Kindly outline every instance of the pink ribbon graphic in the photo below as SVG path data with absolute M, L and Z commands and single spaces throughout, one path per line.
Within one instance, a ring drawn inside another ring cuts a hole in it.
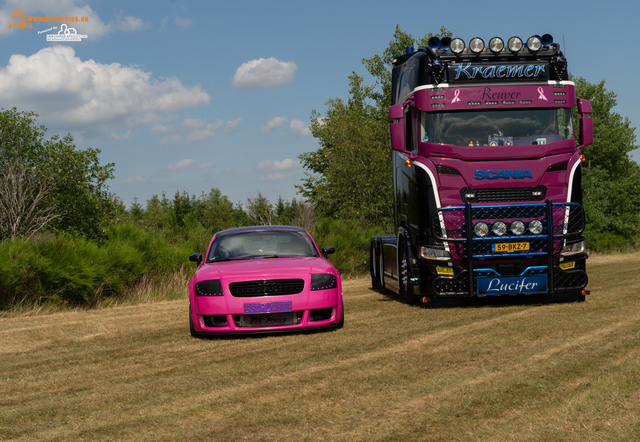
M 543 88 L 539 86 L 538 91 L 540 93 L 539 100 L 541 99 L 545 101 L 547 101 L 549 100 L 545 97 Z
M 462 101 L 458 98 L 460 94 L 460 90 L 456 88 L 454 98 L 451 103 L 452 104 L 460 101 Z

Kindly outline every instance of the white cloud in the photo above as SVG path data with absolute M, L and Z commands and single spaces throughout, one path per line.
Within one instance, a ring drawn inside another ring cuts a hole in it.
M 196 169 L 201 169 L 210 168 L 214 166 L 214 162 L 210 162 L 208 163 L 203 163 L 199 165 L 198 165 Z
M 300 163 L 298 161 L 288 158 L 282 161 L 272 160 L 266 159 L 260 162 L 256 168 L 257 170 L 261 170 L 269 172 L 281 171 L 286 170 L 298 168 L 300 167 Z
M 118 31 L 138 31 L 147 28 L 149 25 L 140 18 L 135 17 L 131 16 L 125 16 L 116 20 L 115 26 Z
M 124 134 L 122 135 L 118 135 L 114 132 L 113 131 L 110 137 L 110 138 L 115 141 L 119 141 L 128 139 L 131 135 L 131 129 Z
M 189 128 L 198 128 L 207 125 L 207 121 L 196 118 L 184 118 L 182 124 L 181 122 L 181 126 Z
M 177 16 L 174 19 L 174 23 L 179 27 L 185 29 L 192 25 L 192 20 L 188 18 L 184 18 Z
M 289 124 L 289 120 L 287 118 L 283 117 L 274 117 L 274 118 L 266 123 L 262 128 L 262 132 L 265 133 L 269 132 L 272 129 L 276 127 L 283 127 Z
M 178 170 L 184 170 L 190 167 L 195 164 L 195 160 L 191 159 L 185 159 L 183 160 L 178 162 L 174 164 L 167 166 L 167 170 L 171 171 Z
M 167 125 L 157 124 L 150 128 L 152 129 L 149 130 L 161 132 L 175 131 L 175 126 L 171 125 Z
M 233 86 L 240 88 L 263 88 L 290 83 L 294 81 L 297 69 L 297 65 L 293 62 L 288 62 L 280 61 L 272 57 L 266 59 L 262 58 L 244 63 L 237 69 L 233 79 Z
M 155 131 L 165 127 L 157 125 L 165 113 L 210 103 L 210 95 L 198 86 L 190 87 L 183 85 L 176 77 L 159 80 L 152 79 L 152 74 L 130 66 L 123 66 L 117 63 L 103 64 L 90 60 L 82 61 L 71 47 L 59 45 L 43 49 L 30 56 L 12 55 L 7 66 L 0 69 L 0 108 L 37 109 L 42 123 L 54 130 L 87 132 L 89 136 L 103 136 L 110 133 L 119 125 L 131 127 L 156 123 Z
M 272 129 L 278 127 L 285 127 L 289 126 L 289 133 L 294 136 L 307 136 L 312 135 L 308 125 L 302 121 L 297 119 L 291 120 L 284 117 L 275 117 L 267 122 L 262 128 L 262 132 L 265 133 L 269 132 Z M 284 131 L 279 133 L 281 136 L 285 136 L 288 134 Z
M 233 134 L 237 133 L 238 127 L 240 123 L 243 120 L 240 118 L 235 119 L 237 120 L 231 120 L 227 121 L 224 133 L 227 134 Z
M 136 177 L 129 177 L 126 179 L 118 181 L 115 182 L 118 184 L 127 184 L 136 183 L 147 182 L 147 179 L 143 177 L 139 176 L 134 176 Z
M 292 135 L 297 136 L 307 136 L 311 135 L 311 130 L 310 132 L 309 126 L 302 121 L 300 120 L 295 119 L 291 121 L 290 126 L 290 131 Z

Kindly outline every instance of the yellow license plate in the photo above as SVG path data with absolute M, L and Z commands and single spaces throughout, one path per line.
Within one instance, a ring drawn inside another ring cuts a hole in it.
M 492 252 L 501 252 L 522 251 L 526 251 L 530 250 L 530 243 L 526 242 L 521 243 L 500 243 L 492 245 Z
M 437 274 L 439 275 L 443 275 L 454 276 L 454 272 L 453 268 L 443 267 L 436 267 Z

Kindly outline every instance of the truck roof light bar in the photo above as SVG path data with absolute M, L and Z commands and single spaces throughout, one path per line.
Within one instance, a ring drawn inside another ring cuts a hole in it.
M 459 54 L 463 52 L 465 48 L 465 43 L 462 39 L 458 38 L 454 38 L 450 43 L 450 47 L 451 51 L 455 54 Z
M 475 37 L 470 41 L 469 45 L 469 49 L 475 54 L 478 54 L 482 52 L 485 48 L 485 44 L 483 40 L 479 37 Z
M 489 42 L 489 48 L 492 53 L 496 54 L 501 52 L 504 48 L 504 41 L 499 37 L 493 37 Z
M 528 48 L 530 52 L 535 53 L 539 51 L 542 47 L 543 46 L 542 41 L 540 36 L 536 35 L 532 36 L 527 39 L 527 48 Z
M 514 36 L 509 39 L 507 44 L 508 48 L 512 53 L 516 53 L 520 51 L 523 47 L 523 43 L 521 39 L 516 36 Z

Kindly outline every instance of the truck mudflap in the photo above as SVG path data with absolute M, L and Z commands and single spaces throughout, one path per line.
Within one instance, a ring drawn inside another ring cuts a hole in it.
M 433 279 L 432 283 L 434 294 L 441 296 L 484 296 L 510 294 L 544 294 L 568 291 L 580 291 L 588 284 L 588 278 L 584 269 L 585 253 L 579 253 L 571 258 L 582 262 L 568 266 L 564 264 L 560 254 L 567 242 L 583 240 L 582 234 L 585 224 L 584 208 L 576 203 L 553 203 L 548 199 L 545 203 L 506 205 L 470 205 L 440 208 L 433 212 L 432 224 L 435 237 L 444 242 L 451 256 L 455 272 L 455 276 L 440 276 Z

